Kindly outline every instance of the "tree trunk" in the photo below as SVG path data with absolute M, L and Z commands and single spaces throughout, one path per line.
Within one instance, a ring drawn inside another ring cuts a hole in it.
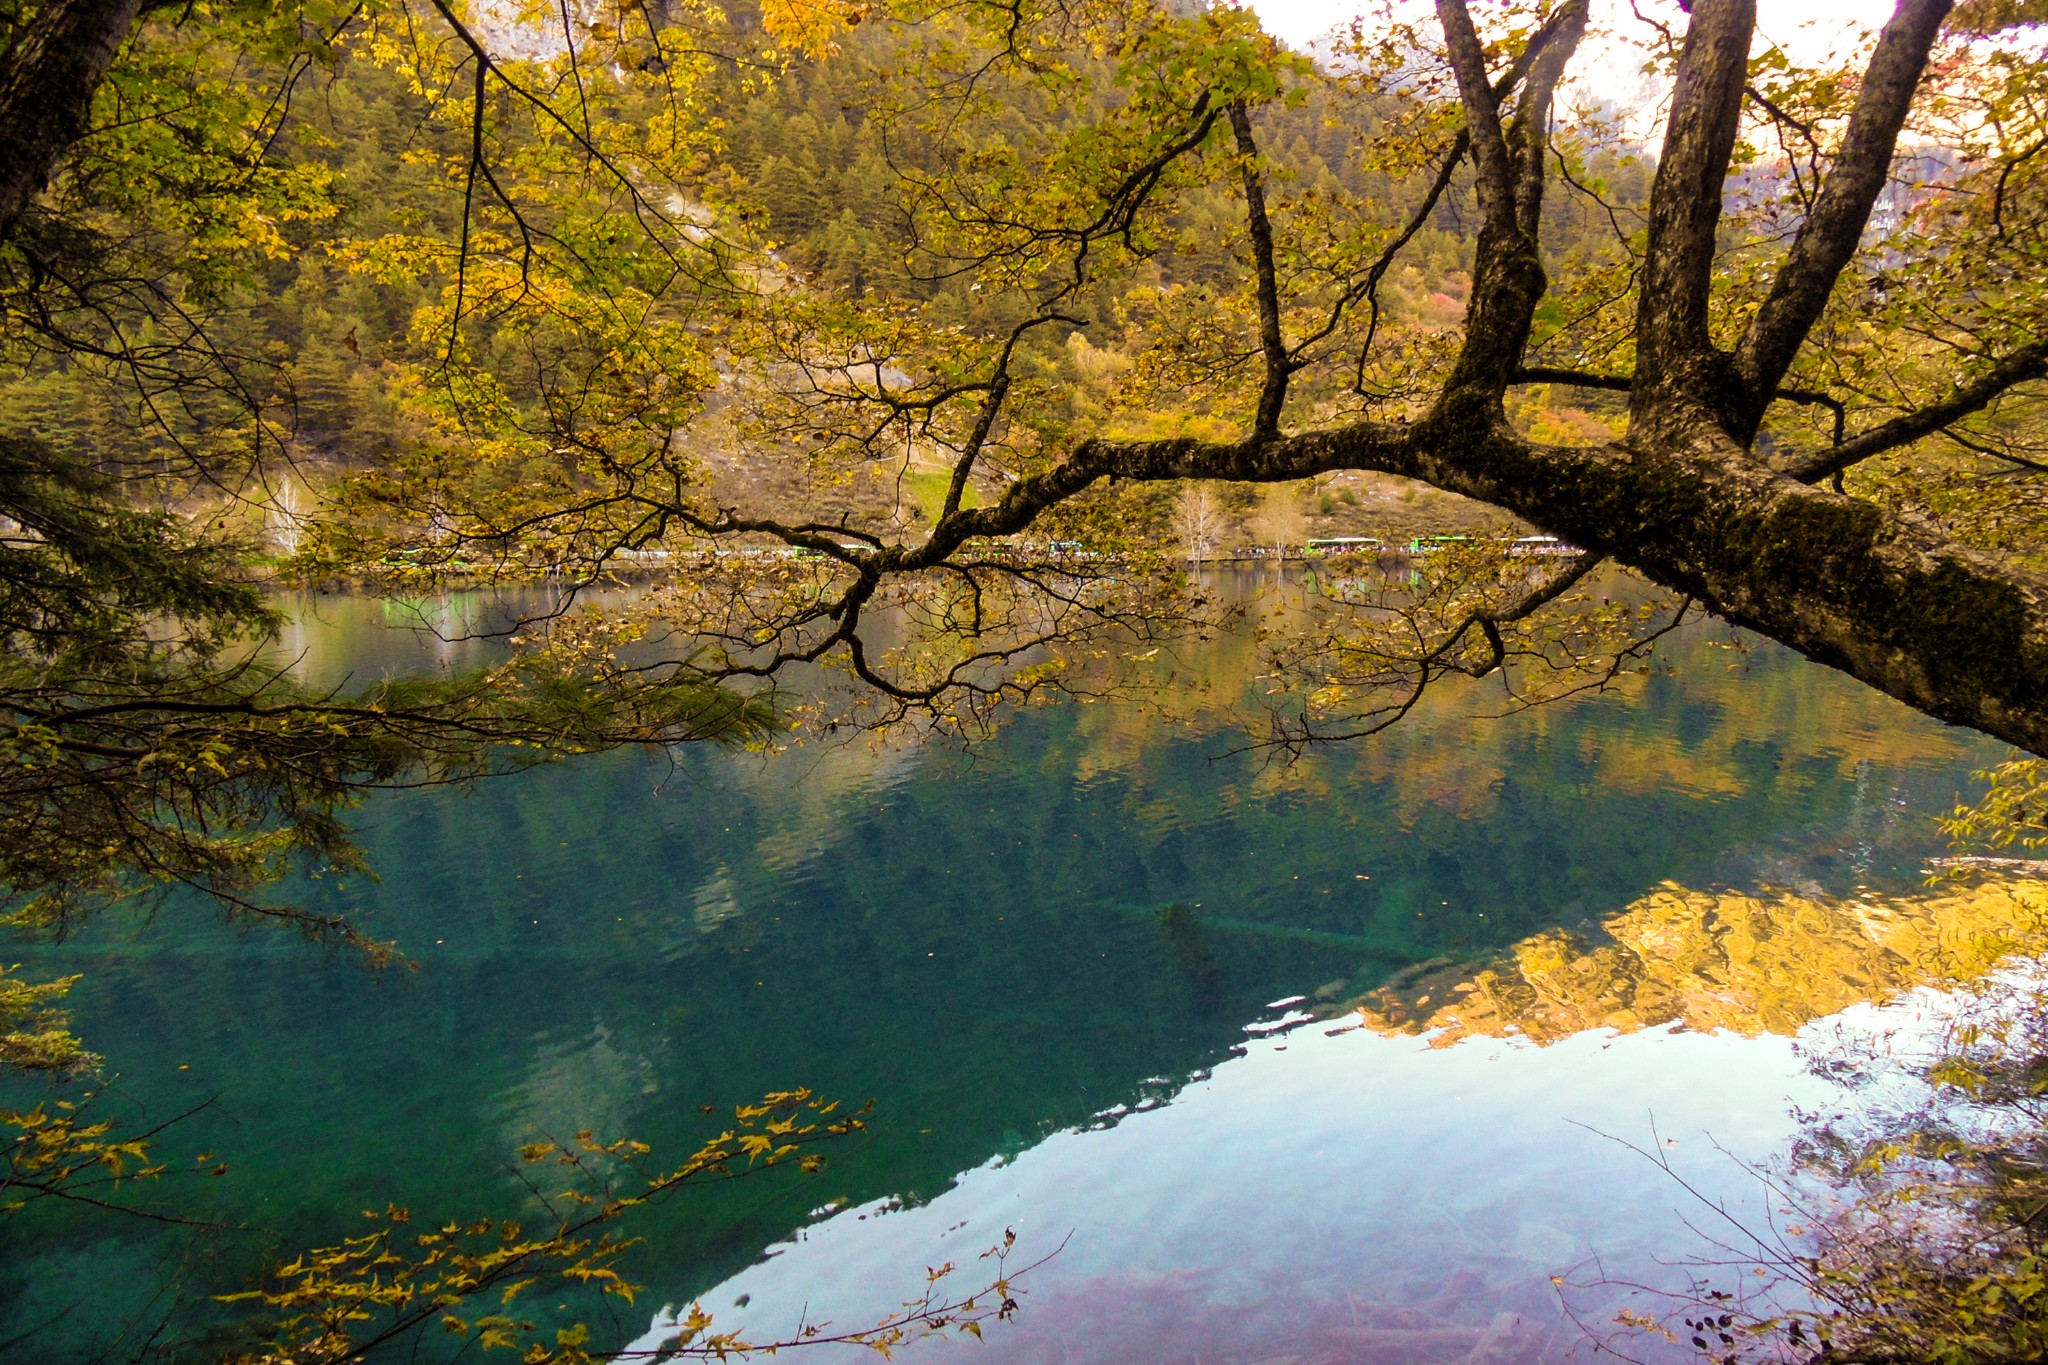
M 32 20 L 0 58 L 0 240 L 11 234 L 22 214 L 46 186 L 59 156 L 86 133 L 92 101 L 142 8 L 141 0 L 55 0 Z

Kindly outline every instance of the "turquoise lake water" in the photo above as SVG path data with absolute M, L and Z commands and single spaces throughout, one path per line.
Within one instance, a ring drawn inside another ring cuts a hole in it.
M 845 1323 L 888 1309 L 945 1258 L 967 1262 L 1013 1226 L 1025 1259 L 1065 1247 L 1027 1282 L 1023 1313 L 986 1340 L 925 1344 L 916 1356 L 1043 1361 L 1565 1359 L 1589 1353 L 1550 1279 L 1641 1278 L 1694 1245 L 1681 1194 L 1615 1137 L 1675 1154 L 1702 1188 L 1753 1199 L 1756 1187 L 1727 1154 L 1766 1160 L 1794 1130 L 1788 1107 L 1817 1093 L 1790 1038 L 1595 1032 L 1551 1046 L 1484 1038 L 1441 1049 L 1306 1017 L 1424 963 L 1480 961 L 1546 929 L 1591 927 L 1657 886 L 1909 890 L 1941 840 L 1932 823 L 2001 748 L 1933 723 L 1799 658 L 1702 626 L 1676 640 L 1661 671 L 1609 693 L 1505 719 L 1473 719 L 1477 690 L 1376 741 L 1284 764 L 1240 754 L 1208 715 L 1114 703 L 1033 708 L 982 744 L 809 744 L 780 753 L 610 754 L 480 786 L 379 796 L 355 817 L 379 878 L 313 882 L 293 893 L 398 943 L 418 969 L 373 974 L 353 959 L 175 905 L 147 923 L 109 915 L 72 942 L 15 947 L 27 977 L 79 972 L 73 1023 L 108 1064 L 102 1111 L 144 1125 L 211 1101 L 159 1140 L 166 1155 L 219 1152 L 230 1173 L 137 1196 L 233 1227 L 204 1233 L 40 1208 L 0 1228 L 0 1340 L 45 1358 L 121 1357 L 195 1333 L 271 1254 L 359 1232 L 362 1209 L 396 1203 L 436 1217 L 533 1213 L 509 1162 L 520 1144 L 585 1128 L 682 1156 L 712 1121 L 701 1112 L 795 1085 L 875 1106 L 871 1133 L 833 1149 L 825 1172 L 742 1181 L 667 1204 L 643 1221 L 627 1268 L 647 1293 L 605 1325 L 622 1342 L 660 1340 L 659 1310 L 701 1299 L 727 1323 L 772 1335 L 805 1313 Z M 324 676 L 461 663 L 486 647 L 418 639 L 374 602 L 315 602 L 285 645 Z

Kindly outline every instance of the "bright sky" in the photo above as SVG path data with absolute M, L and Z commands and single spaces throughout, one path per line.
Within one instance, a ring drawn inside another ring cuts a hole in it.
M 1795 61 L 1815 61 L 1853 41 L 1860 30 L 1874 34 L 1884 24 L 1894 6 L 1887 0 L 1759 0 L 1759 38 L 1782 45 Z M 1593 0 L 1593 35 L 1575 63 L 1576 84 L 1582 89 L 1624 105 L 1638 103 L 1647 93 L 1639 73 L 1641 59 L 1626 48 L 1631 35 L 1649 32 L 1633 15 L 1629 0 Z M 1298 49 L 1358 16 L 1383 13 L 1389 3 L 1402 12 L 1430 7 L 1422 0 L 1245 0 L 1269 30 Z M 1673 0 L 1637 0 L 1642 11 L 1681 31 L 1686 18 Z

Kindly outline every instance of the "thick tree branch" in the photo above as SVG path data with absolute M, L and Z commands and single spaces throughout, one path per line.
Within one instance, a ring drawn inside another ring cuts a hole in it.
M 1535 54 L 1506 139 L 1514 162 L 1515 180 L 1513 190 L 1517 229 L 1531 244 L 1538 242 L 1552 108 L 1557 87 L 1586 30 L 1588 5 L 1585 0 L 1564 0 L 1545 29 L 1530 44 Z
M 1381 321 L 1378 286 L 1399 255 L 1429 221 L 1470 148 L 1470 128 L 1462 127 L 1444 154 L 1434 179 L 1400 233 L 1384 247 L 1362 277 L 1340 296 L 1322 325 L 1292 348 L 1297 366 L 1304 363 L 1308 350 L 1336 331 L 1346 311 L 1364 301 L 1369 311 L 1366 334 L 1359 347 L 1352 388 L 1358 394 L 1365 395 L 1364 372 Z M 1571 15 L 1568 11 L 1555 14 L 1535 35 L 1507 71 L 1492 85 L 1496 106 L 1518 86 L 1534 63 L 1548 48 Z
M 1882 34 L 1868 66 L 1843 145 L 1766 298 L 1734 353 L 1733 366 L 1742 388 L 1732 434 L 1745 445 L 1753 437 L 1775 387 L 1784 376 L 1829 299 L 1838 276 L 1856 251 L 1871 211 L 1889 173 L 1897 140 L 1942 22 L 1952 7 L 1952 0 L 1902 0 Z
M 940 520 L 921 545 L 885 549 L 875 560 L 879 571 L 911 571 L 939 565 L 971 538 L 1008 536 L 1023 531 L 1043 510 L 1074 497 L 1104 478 L 1151 481 L 1187 478 L 1216 478 L 1260 482 L 1282 482 L 1343 468 L 1389 469 L 1409 461 L 1403 450 L 1413 441 L 1413 427 L 1363 423 L 1332 432 L 1318 432 L 1268 441 L 1255 438 L 1225 446 L 1189 438 L 1134 442 L 1097 439 L 1083 442 L 1062 463 L 1013 483 L 995 506 L 960 510 Z
M 92 101 L 143 7 L 142 0 L 52 0 L 0 56 L 0 239 L 11 235 L 19 219 L 48 182 L 59 156 L 86 133 Z
M 1065 463 L 1012 485 L 999 504 L 946 517 L 922 546 L 884 551 L 876 563 L 883 572 L 930 567 L 971 536 L 1014 534 L 1039 511 L 1106 478 L 1284 481 L 1338 468 L 1401 474 L 1504 508 L 1553 533 L 1635 568 L 1649 578 L 1936 717 L 1964 724 L 2036 752 L 2048 752 L 2048 582 L 2003 560 L 1965 548 L 1914 520 L 1759 466 L 1726 436 L 1651 451 L 1642 446 L 1554 447 L 1521 440 L 1497 421 L 1481 421 L 1464 409 L 1408 425 L 1364 424 L 1270 441 L 1221 445 L 1189 440 L 1083 443 Z
M 1634 386 L 1634 376 L 1604 374 L 1550 366 L 1523 366 L 1516 371 L 1512 379 L 1514 384 L 1557 384 L 1608 391 L 1631 392 Z M 1846 405 L 1840 399 L 1811 390 L 1781 387 L 1774 393 L 1775 400 L 1826 408 L 1834 415 L 1835 445 L 1841 444 L 1841 434 L 1847 413 Z
M 1499 120 L 1501 97 L 1487 76 L 1483 49 L 1464 0 L 1437 0 L 1436 9 L 1445 36 L 1447 55 L 1458 83 L 1479 178 L 1478 191 L 1482 215 L 1505 226 L 1511 222 L 1513 207 L 1511 187 L 1514 177 L 1507 145 Z
M 1499 91 L 1488 81 L 1479 39 L 1463 0 L 1439 0 L 1438 8 L 1472 139 L 1482 220 L 1474 252 L 1473 284 L 1465 340 L 1445 387 L 1444 403 L 1497 405 L 1525 349 L 1535 308 L 1548 285 L 1539 256 L 1539 227 L 1552 94 L 1585 31 L 1585 0 L 1567 0 L 1531 44 L 1532 53 L 1514 121 L 1504 135 L 1499 124 Z
M 1721 214 L 1721 191 L 1737 135 L 1755 15 L 1755 0 L 1696 0 L 1679 61 L 1664 145 L 1652 189 L 1646 258 L 1641 283 L 1637 330 L 1636 388 L 1632 403 L 1632 432 L 1657 441 L 1697 420 L 1703 405 L 1710 414 L 1719 407 L 1723 363 L 1712 347 L 1708 323 L 1715 238 Z
M 1487 165 L 1480 166 L 1479 185 L 1484 218 L 1475 244 L 1472 295 L 1465 338 L 1440 402 L 1453 406 L 1474 402 L 1494 412 L 1527 347 L 1535 310 L 1549 286 L 1540 256 L 1540 225 L 1552 101 L 1557 85 L 1585 32 L 1585 0 L 1565 0 L 1532 44 L 1534 49 L 1514 118 L 1503 139 L 1506 184 L 1491 184 Z M 1460 75 L 1461 91 L 1484 88 L 1476 38 L 1462 4 L 1445 5 L 1447 41 Z M 1483 116 L 1497 130 L 1497 115 L 1485 116 L 1468 95 L 1464 104 L 1468 127 Z
M 1473 283 L 1464 342 L 1445 386 L 1443 402 L 1497 403 L 1526 340 L 1529 318 L 1546 285 L 1534 242 L 1522 232 L 1518 214 L 1517 167 L 1500 124 L 1500 101 L 1486 71 L 1483 49 L 1464 0 L 1437 0 L 1437 10 L 1445 36 L 1447 54 L 1458 82 L 1476 171 L 1475 186 L 1481 219 L 1474 251 Z
M 1291 374 L 1296 366 L 1283 335 L 1272 229 L 1267 214 L 1262 175 L 1258 163 L 1259 150 L 1251 128 L 1247 106 L 1241 101 L 1229 105 L 1229 117 L 1241 163 L 1242 187 L 1245 196 L 1248 232 L 1255 270 L 1256 296 L 1264 377 L 1253 425 L 1253 437 L 1263 439 L 1277 434 Z
M 1603 374 L 1552 366 L 1523 366 L 1516 369 L 1511 382 L 1518 384 L 1559 384 L 1606 391 L 1631 392 L 1635 382 L 1632 376 Z
M 1698 597 L 1715 613 L 1759 631 L 1939 718 L 1966 724 L 2037 752 L 2048 749 L 2048 583 L 2002 559 L 1964 548 L 1918 522 L 1759 467 L 1728 439 L 1650 456 L 1642 448 L 1543 449 L 1498 433 L 1465 456 L 1423 461 L 1417 475 L 1495 503 L 1586 547 L 1604 551 L 1667 587 Z

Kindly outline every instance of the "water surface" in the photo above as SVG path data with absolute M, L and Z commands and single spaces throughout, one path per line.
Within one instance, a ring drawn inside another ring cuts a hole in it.
M 1726 630 L 1703 626 L 1674 643 L 1671 665 L 1598 696 L 1490 721 L 1475 691 L 1374 742 L 1285 764 L 1239 754 L 1203 711 L 1112 703 L 1029 709 L 981 746 L 806 744 L 776 755 L 611 753 L 459 792 L 401 792 L 369 801 L 355 820 L 378 873 L 292 887 L 314 909 L 345 911 L 419 964 L 385 975 L 274 933 L 234 931 L 185 906 L 141 924 L 110 915 L 74 941 L 18 949 L 31 975 L 80 972 L 74 1023 L 115 1074 L 108 1111 L 150 1122 L 212 1100 L 166 1138 L 173 1150 L 222 1152 L 229 1176 L 159 1194 L 245 1230 L 218 1237 L 40 1210 L 13 1223 L 0 1257 L 0 1341 L 37 1326 L 51 1356 L 115 1341 L 192 1294 L 239 1288 L 267 1254 L 353 1234 L 362 1209 L 396 1203 L 438 1216 L 533 1212 L 507 1160 L 521 1143 L 587 1128 L 681 1155 L 713 1120 L 701 1112 L 795 1085 L 876 1105 L 872 1130 L 811 1178 L 747 1180 L 667 1205 L 644 1221 L 628 1267 L 654 1301 L 617 1330 L 640 1336 L 650 1307 L 702 1297 L 767 1333 L 803 1310 L 859 1316 L 915 1290 L 925 1267 L 1019 1229 L 1023 1255 L 1066 1244 L 989 1349 L 1009 1360 L 1282 1359 L 1292 1341 L 1311 1359 L 1549 1358 L 1582 1347 L 1549 1281 L 1601 1259 L 1637 1269 L 1692 1246 L 1672 1183 L 1604 1133 L 1685 1154 L 1703 1187 L 1747 1199 L 1754 1184 L 1713 1146 L 1762 1158 L 1791 1132 L 1787 1103 L 1812 1095 L 1786 1038 L 1593 1031 L 1549 1047 L 1481 1037 L 1445 1049 L 1302 1017 L 1423 971 L 1455 975 L 1561 926 L 1598 938 L 1600 921 L 1660 887 L 1906 892 L 1940 841 L 1931 821 L 2000 750 L 1768 645 L 1730 651 Z M 415 639 L 378 603 L 323 598 L 286 643 L 318 677 L 462 664 L 491 647 Z M 1246 667 L 1227 647 L 1195 671 Z M 1402 1338 L 1429 1320 L 1464 1335 Z

